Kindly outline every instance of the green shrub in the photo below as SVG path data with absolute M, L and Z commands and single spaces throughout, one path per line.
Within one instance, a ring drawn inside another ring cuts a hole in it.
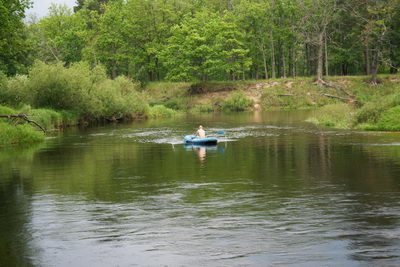
M 76 111 L 63 110 L 59 111 L 60 115 L 61 115 L 62 121 L 63 126 L 68 126 L 77 125 L 79 122 L 80 116 L 79 112 Z
M 77 121 L 76 114 L 80 114 L 84 118 L 91 119 L 133 117 L 146 114 L 148 110 L 147 104 L 143 96 L 136 90 L 140 85 L 125 77 L 119 77 L 114 80 L 108 79 L 104 68 L 100 66 L 91 69 L 87 63 L 82 62 L 74 64 L 68 68 L 64 67 L 62 63 L 48 64 L 41 62 L 36 62 L 29 73 L 28 81 L 25 86 L 30 93 L 31 97 L 25 97 L 26 103 L 31 105 L 36 108 L 49 108 L 57 110 L 66 110 L 73 111 L 64 123 L 69 124 L 76 124 Z M 44 122 L 47 126 L 49 121 L 45 115 Z M 62 123 L 62 117 L 56 123 Z M 13 97 L 17 99 L 22 99 L 22 97 Z
M 29 81 L 28 76 L 24 75 L 17 75 L 14 77 L 8 78 L 8 80 L 0 94 L 1 103 L 14 107 L 19 107 L 23 103 L 31 103 L 33 94 L 30 90 L 29 86 Z
M 364 105 L 357 113 L 355 119 L 356 123 L 360 124 L 363 123 L 373 123 L 371 124 L 377 123 L 380 118 L 382 113 L 391 108 L 400 105 L 400 94 L 391 94 L 386 96 L 377 98 L 377 99 Z
M 388 110 L 383 112 L 380 117 L 377 123 L 377 127 L 379 130 L 392 131 L 400 131 L 400 105 L 397 106 L 392 108 Z
M 13 109 L 10 108 L 5 106 L 0 106 L 0 115 L 9 115 L 18 114 L 18 112 Z M 9 122 L 9 119 L 7 118 L 0 118 L 0 123 L 1 121 L 5 122 Z
M 60 126 L 62 123 L 62 116 L 60 113 L 50 109 L 32 109 L 28 114 L 30 118 L 31 118 L 40 125 L 47 130 L 53 129 L 56 127 Z
M 0 115 L 10 115 L 17 114 L 19 113 L 15 110 L 6 106 L 0 106 Z
M 115 118 L 126 117 L 133 117 L 145 115 L 148 111 L 148 106 L 141 93 L 137 92 L 136 89 L 138 85 L 125 77 L 118 77 L 117 79 L 104 81 L 95 88 L 94 95 L 96 106 L 91 110 L 96 117 L 111 117 Z
M 161 104 L 168 108 L 176 110 L 187 110 L 188 108 L 188 102 L 186 98 L 173 98 Z
M 17 144 L 26 144 L 39 142 L 44 140 L 44 134 L 38 131 L 32 126 L 27 124 L 17 125 L 15 126 L 4 122 L 0 122 L 0 145 Z
M 234 92 L 222 105 L 222 109 L 226 111 L 243 111 L 247 109 L 252 105 L 253 101 L 247 98 L 243 92 L 237 91 L 239 92 Z
M 209 112 L 213 112 L 215 108 L 214 107 L 213 105 L 209 104 L 200 104 L 193 107 L 192 111 L 195 112 L 202 113 Z
M 149 113 L 149 117 L 154 118 L 166 117 L 170 117 L 176 115 L 177 113 L 177 112 L 162 105 L 156 105 L 152 107 L 150 107 Z
M 33 99 L 31 104 L 35 107 L 49 107 L 55 109 L 75 109 L 83 112 L 87 112 L 92 100 L 89 96 L 90 91 L 92 90 L 94 85 L 91 76 L 91 72 L 89 66 L 83 63 L 78 63 L 73 65 L 69 68 L 65 68 L 62 63 L 48 64 L 41 62 L 36 62 L 29 73 L 29 87 L 33 95 Z
M 319 109 L 315 112 L 313 117 L 309 118 L 307 121 L 315 124 L 320 125 L 331 127 L 340 128 L 349 128 L 352 126 L 354 118 L 354 108 L 347 104 L 341 103 L 333 104 L 325 106 Z

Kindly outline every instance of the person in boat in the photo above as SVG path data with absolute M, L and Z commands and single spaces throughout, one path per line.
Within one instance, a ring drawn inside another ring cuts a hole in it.
M 196 137 L 197 136 L 200 138 L 206 138 L 206 134 L 204 130 L 202 125 L 200 125 L 196 133 Z

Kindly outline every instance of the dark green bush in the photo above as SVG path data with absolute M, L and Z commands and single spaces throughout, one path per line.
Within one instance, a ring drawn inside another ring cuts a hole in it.
M 195 112 L 201 113 L 208 112 L 212 112 L 216 109 L 215 108 L 213 105 L 209 104 L 199 104 L 192 108 L 192 111 Z
M 243 92 L 237 91 L 239 92 L 234 92 L 222 105 L 222 109 L 226 111 L 243 111 L 248 109 L 252 105 L 253 101 L 247 98 Z
M 400 105 L 400 94 L 396 93 L 398 94 L 391 94 L 377 99 L 364 105 L 357 113 L 355 119 L 356 123 L 375 123 L 379 120 L 382 113 L 391 108 Z
M 32 126 L 27 124 L 17 125 L 13 125 L 4 122 L 0 122 L 0 145 L 17 144 L 26 144 L 39 142 L 44 140 L 44 134 L 38 131 Z
M 177 112 L 162 105 L 156 105 L 152 107 L 151 106 L 149 113 L 149 117 L 154 118 L 169 117 L 173 116 L 177 114 Z
M 386 111 L 383 112 L 380 117 L 377 124 L 377 128 L 380 130 L 391 131 L 400 131 L 400 105 L 397 106 L 392 108 L 391 108 Z
M 8 79 L 0 75 L 0 83 L 5 84 L 5 90 L 1 90 L 0 95 L 0 103 L 15 107 L 19 107 L 23 104 L 27 104 L 35 108 L 50 110 L 66 110 L 73 111 L 74 115 L 69 118 L 70 122 L 63 122 L 62 118 L 58 117 L 56 121 L 49 119 L 48 114 L 44 113 L 39 115 L 44 120 L 43 123 L 48 126 L 51 125 L 50 121 L 57 124 L 64 123 L 71 123 L 76 124 L 77 119 L 75 115 L 79 114 L 85 118 L 92 119 L 130 117 L 145 115 L 148 111 L 148 106 L 142 94 L 136 90 L 140 85 L 125 77 L 119 77 L 114 80 L 108 79 L 104 68 L 99 65 L 94 68 L 90 68 L 88 64 L 83 62 L 77 63 L 68 68 L 64 67 L 62 63 L 47 64 L 39 61 L 32 66 L 28 76 L 18 76 Z

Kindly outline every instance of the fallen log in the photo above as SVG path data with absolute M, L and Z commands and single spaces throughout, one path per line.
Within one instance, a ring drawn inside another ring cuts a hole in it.
M 294 96 L 294 94 L 278 94 L 279 97 L 285 97 Z
M 323 80 L 319 80 L 315 83 L 318 85 L 321 85 L 326 87 L 333 88 L 339 91 L 340 91 L 345 94 L 351 98 L 355 98 L 355 96 L 346 91 L 343 87 L 339 85 L 332 82 L 327 82 Z
M 17 114 L 15 115 L 0 115 L 0 118 L 17 119 L 21 119 L 29 123 L 31 123 L 38 127 L 41 130 L 45 133 L 46 133 L 46 131 L 41 125 L 34 121 L 28 118 L 29 117 L 25 114 Z
M 358 104 L 358 101 L 352 98 L 347 98 L 339 96 L 332 95 L 328 94 L 320 94 L 322 95 L 330 98 L 339 99 L 348 103 L 354 103 Z

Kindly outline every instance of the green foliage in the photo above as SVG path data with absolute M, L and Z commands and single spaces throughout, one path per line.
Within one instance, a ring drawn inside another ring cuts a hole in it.
M 225 111 L 243 111 L 251 107 L 253 101 L 247 98 L 243 92 L 237 91 L 239 92 L 235 92 L 223 103 L 222 108 Z
M 59 63 L 53 64 L 45 64 L 39 61 L 33 67 L 29 75 L 29 82 L 28 86 L 32 95 L 32 106 L 37 107 L 49 107 L 58 110 L 73 110 L 85 117 L 94 118 L 103 118 L 108 117 L 112 118 L 129 117 L 133 117 L 136 115 L 142 115 L 146 113 L 147 106 L 142 96 L 135 89 L 139 86 L 126 77 L 119 77 L 114 80 L 107 79 L 104 71 L 100 65 L 91 70 L 88 65 L 84 63 L 73 64 L 70 68 L 66 68 Z
M 154 118 L 169 117 L 173 116 L 177 114 L 177 112 L 162 105 L 156 105 L 152 107 L 151 107 L 148 114 L 150 118 Z
M 318 87 L 308 82 L 304 81 L 295 81 L 297 82 L 289 81 L 293 84 L 293 88 L 289 88 L 283 84 L 278 84 L 268 88 L 266 88 L 261 98 L 261 102 L 262 106 L 266 109 L 271 109 L 275 108 L 284 109 L 310 109 L 315 108 L 326 105 L 334 103 L 338 101 L 322 96 L 320 93 L 321 88 Z
M 181 24 L 172 27 L 171 32 L 172 36 L 168 39 L 168 43 L 161 55 L 164 64 L 168 70 L 167 79 L 174 81 L 187 81 L 217 79 L 225 79 L 234 78 L 238 76 L 249 68 L 251 61 L 247 56 L 248 50 L 245 49 L 243 41 L 243 35 L 239 30 L 228 13 L 222 17 L 218 14 L 204 9 L 192 16 L 187 14 Z
M 103 119 L 101 118 L 114 119 L 125 117 L 131 119 L 138 116 L 145 116 L 148 110 L 148 106 L 144 97 L 137 89 L 139 85 L 128 78 L 122 76 L 112 80 L 107 78 L 104 69 L 99 65 L 92 69 L 84 62 L 74 64 L 68 68 L 63 66 L 61 63 L 47 64 L 42 62 L 36 62 L 29 73 L 29 76 L 18 76 L 8 79 L 6 89 L 0 93 L 0 103 L 6 104 L 11 106 L 18 107 L 24 103 L 36 108 L 43 108 L 47 110 L 34 110 L 36 115 L 43 119 L 43 124 L 47 127 L 57 126 L 61 124 L 76 124 L 78 115 L 90 120 Z M 63 121 L 62 116 L 51 113 L 49 109 L 58 110 L 69 110 L 66 114 L 67 121 Z
M 95 116 L 115 118 L 128 117 L 132 118 L 139 115 L 145 115 L 147 111 L 147 105 L 141 95 L 136 91 L 137 85 L 133 83 L 127 78 L 121 76 L 114 80 L 108 80 L 100 84 L 94 92 L 97 100 L 97 105 L 94 110 L 99 113 Z
M 25 10 L 29 8 L 31 4 L 31 0 L 8 0 L 6 1 L 0 1 L 0 71 L 1 71 L 8 75 L 12 75 L 22 71 L 24 71 L 24 66 L 26 62 L 26 56 L 28 51 L 28 47 L 25 38 L 25 29 L 23 21 L 25 14 Z
M 37 62 L 32 68 L 29 74 L 29 88 L 33 96 L 33 100 L 31 104 L 36 107 L 50 107 L 56 109 L 75 109 L 83 112 L 87 112 L 92 101 L 89 96 L 89 92 L 93 84 L 89 67 L 82 63 L 74 65 L 70 68 L 65 68 L 61 63 L 51 64 L 46 64 L 42 62 Z
M 194 106 L 191 111 L 193 112 L 200 113 L 212 112 L 215 111 L 215 107 L 213 105 L 209 104 L 201 104 Z
M 28 114 L 30 118 L 31 118 L 40 125 L 47 130 L 50 130 L 62 124 L 62 117 L 60 113 L 53 110 L 47 109 L 32 109 Z
M 188 108 L 188 99 L 184 97 L 180 97 L 182 98 L 174 98 L 170 99 L 162 104 L 166 107 L 175 110 L 187 110 Z
M 33 126 L 25 124 L 19 125 L 14 126 L 4 122 L 0 122 L 0 145 L 17 144 L 25 144 L 36 143 L 44 140 L 44 134 L 36 130 Z
M 0 115 L 13 115 L 18 114 L 16 113 L 18 112 L 13 109 L 6 106 L 0 106 Z
M 350 128 L 353 124 L 354 114 L 354 108 L 350 105 L 342 103 L 332 104 L 323 107 L 314 112 L 314 116 L 306 121 L 319 125 L 331 127 L 346 129 Z
M 53 61 L 62 61 L 68 64 L 82 60 L 82 51 L 86 43 L 87 36 L 86 25 L 84 18 L 81 13 L 75 14 L 65 5 L 60 5 L 52 4 L 49 9 L 49 15 L 38 22 L 31 23 L 28 28 L 31 45 L 35 47 L 34 54 L 35 59 L 39 59 L 46 62 Z
M 28 77 L 25 75 L 17 75 L 13 77 L 8 79 L 7 79 L 3 86 L 3 90 L 0 91 L 0 103 L 6 105 L 14 107 L 18 107 L 21 103 L 30 103 L 32 100 L 32 94 L 29 89 L 28 84 Z
M 380 97 L 371 102 L 365 104 L 357 113 L 355 119 L 356 123 L 360 124 L 361 123 L 369 123 L 376 124 L 380 118 L 382 113 L 391 108 L 400 105 L 400 94 L 398 93 L 396 94 L 391 94 L 386 96 Z
M 392 108 L 391 108 L 386 111 L 383 112 L 380 117 L 377 123 L 377 127 L 379 130 L 390 131 L 400 131 L 400 105 L 397 106 Z
M 60 114 L 62 119 L 61 119 L 63 127 L 64 126 L 69 126 L 76 125 L 79 123 L 80 117 L 81 115 L 76 111 L 63 110 L 59 111 Z

